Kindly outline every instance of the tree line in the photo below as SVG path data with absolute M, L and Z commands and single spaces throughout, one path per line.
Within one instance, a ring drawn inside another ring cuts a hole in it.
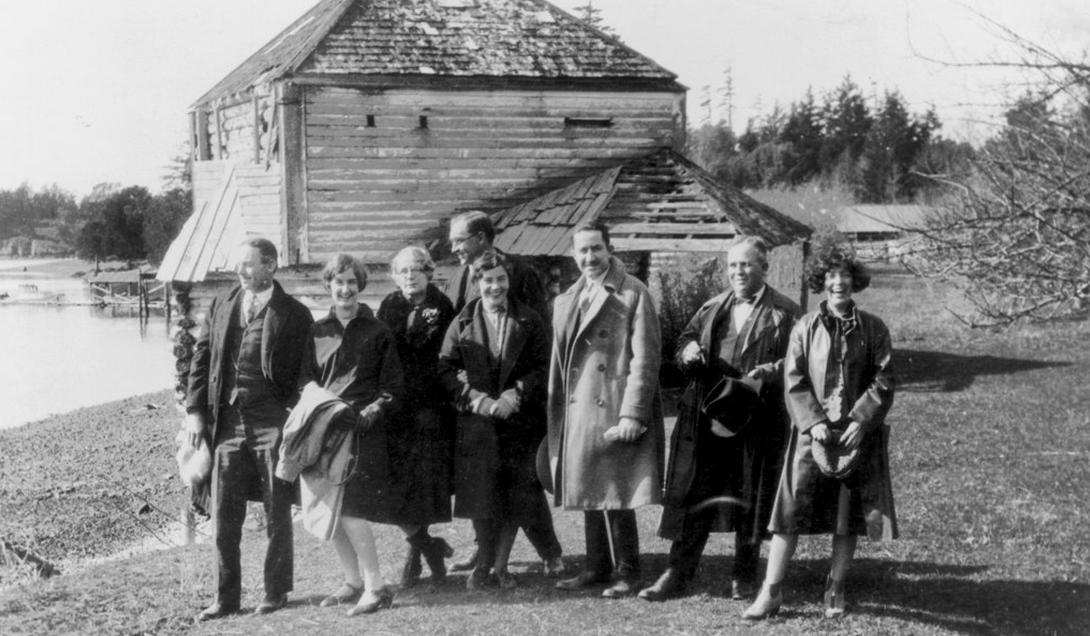
M 687 154 L 722 180 L 742 189 L 787 188 L 813 183 L 825 186 L 843 185 L 860 203 L 912 203 L 936 183 L 925 175 L 961 173 L 967 169 L 975 154 L 971 145 L 946 139 L 940 135 L 941 121 L 933 109 L 914 114 L 899 91 L 887 91 L 881 99 L 868 100 L 849 76 L 838 87 L 817 98 L 811 89 L 786 107 L 776 105 L 770 114 L 749 121 L 742 135 L 736 135 L 724 121 L 707 123 L 689 132 Z
M 73 194 L 55 185 L 35 190 L 25 183 L 14 189 L 0 189 L 0 241 L 16 237 L 56 241 L 80 258 L 97 262 L 112 259 L 135 261 L 146 259 L 153 264 L 158 265 L 172 240 L 191 211 L 191 194 L 187 184 L 174 186 L 154 195 L 144 186 L 123 187 L 115 183 L 103 183 L 94 187 L 92 192 L 78 202 Z

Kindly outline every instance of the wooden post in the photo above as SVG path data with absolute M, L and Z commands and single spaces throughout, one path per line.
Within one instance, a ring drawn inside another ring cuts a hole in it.
M 259 100 L 256 87 L 251 89 L 252 93 L 252 138 L 253 148 L 252 159 L 254 164 L 259 164 L 261 157 L 260 147 L 261 143 L 260 117 L 259 108 Z
M 217 101 L 214 110 L 214 118 L 216 145 L 215 154 L 216 159 L 220 160 L 224 159 L 223 136 L 221 116 L 221 111 L 219 101 Z
M 210 138 L 208 128 L 209 123 L 208 112 L 202 109 L 196 113 L 196 134 L 197 154 L 196 159 L 199 161 L 206 161 L 211 159 L 212 155 L 210 147 Z
M 306 177 L 306 148 L 304 136 L 305 118 L 305 95 L 302 87 L 288 82 L 276 85 L 281 123 L 279 129 L 281 154 L 280 158 L 282 179 L 281 218 L 282 237 L 284 248 L 281 258 L 287 264 L 306 262 L 309 258 L 307 238 Z
M 182 545 L 191 545 L 194 543 L 196 522 L 192 507 L 188 501 L 182 504 L 180 519 L 182 527 Z
M 171 323 L 172 314 L 173 296 L 172 284 L 169 282 L 164 283 L 164 302 L 166 321 L 168 328 L 168 330 Z

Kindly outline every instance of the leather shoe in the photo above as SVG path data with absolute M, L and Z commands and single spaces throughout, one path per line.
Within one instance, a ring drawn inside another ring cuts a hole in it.
M 756 599 L 742 614 L 743 619 L 754 621 L 767 619 L 777 615 L 783 602 L 782 586 L 782 582 L 780 583 L 763 585 Z
M 475 569 L 478 556 L 478 550 L 474 549 L 471 553 L 469 553 L 465 559 L 452 563 L 448 570 L 455 572 L 469 571 Z
M 215 602 L 200 612 L 195 618 L 196 622 L 201 622 L 218 619 L 237 613 L 239 609 L 238 605 L 233 606 L 224 604 L 219 602 Z
M 602 591 L 602 596 L 605 598 L 614 599 L 627 597 L 636 593 L 639 586 L 639 582 L 638 578 L 632 577 L 620 577 L 609 587 Z
M 480 591 L 487 587 L 491 586 L 494 582 L 493 578 L 489 570 L 485 568 L 478 568 L 473 570 L 467 578 L 466 583 L 467 590 L 472 591 Z
M 264 600 L 257 605 L 254 611 L 254 615 L 265 615 L 279 610 L 287 605 L 287 594 L 282 594 L 278 595 L 267 595 Z
M 505 590 L 510 590 L 518 587 L 518 582 L 514 575 L 506 570 L 495 572 L 495 578 L 499 588 Z
M 731 582 L 731 599 L 736 600 L 744 600 L 754 596 L 757 590 L 754 583 L 737 579 L 733 579 Z
M 367 590 L 362 594 L 356 605 L 348 610 L 346 615 L 351 617 L 357 615 L 374 613 L 381 609 L 388 608 L 392 606 L 394 594 L 386 588 L 382 588 L 377 591 Z
M 556 589 L 568 591 L 576 591 L 603 584 L 608 583 L 610 579 L 608 574 L 603 574 L 589 571 L 585 571 L 573 577 L 557 581 L 555 585 Z
M 562 558 L 558 556 L 553 558 L 543 559 L 543 572 L 546 577 L 553 578 L 561 576 L 565 570 L 565 566 Z
M 687 582 L 675 568 L 667 568 L 660 576 L 653 585 L 640 591 L 638 597 L 644 600 L 654 602 L 659 602 L 679 597 L 685 593 L 687 586 Z
M 345 582 L 337 591 L 323 599 L 320 603 L 320 607 L 331 607 L 356 601 L 363 592 L 363 585 L 357 587 Z

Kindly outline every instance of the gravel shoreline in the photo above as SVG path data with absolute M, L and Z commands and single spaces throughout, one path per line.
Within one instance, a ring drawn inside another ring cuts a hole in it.
M 188 497 L 177 474 L 174 437 L 181 419 L 168 389 L 56 415 L 12 429 L 0 430 L 0 539 L 11 542 L 58 566 L 63 573 L 84 561 L 107 557 L 152 538 L 168 535 Z

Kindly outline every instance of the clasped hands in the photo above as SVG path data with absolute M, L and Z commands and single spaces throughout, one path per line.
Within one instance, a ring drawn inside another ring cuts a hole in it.
M 516 388 L 512 388 L 501 393 L 499 397 L 494 399 L 487 397 L 482 398 L 477 405 L 476 414 L 489 416 L 504 421 L 508 420 L 518 412 L 521 406 L 521 398 Z
M 839 444 L 846 447 L 849 450 L 854 450 L 861 444 L 863 437 L 862 425 L 858 421 L 852 420 L 839 438 Z M 827 443 L 832 437 L 832 433 L 827 424 L 823 422 L 812 426 L 808 431 L 814 441 L 822 443 Z

